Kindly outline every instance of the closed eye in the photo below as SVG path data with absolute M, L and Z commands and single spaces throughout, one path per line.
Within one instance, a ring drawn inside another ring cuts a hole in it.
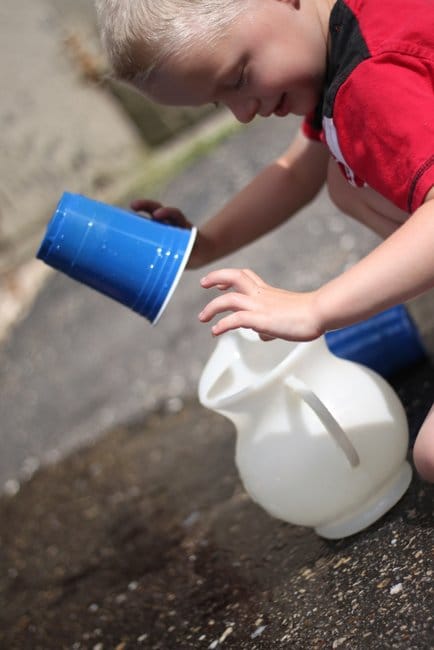
M 240 90 L 246 83 L 247 79 L 245 66 L 243 65 L 239 76 L 234 86 L 235 90 Z

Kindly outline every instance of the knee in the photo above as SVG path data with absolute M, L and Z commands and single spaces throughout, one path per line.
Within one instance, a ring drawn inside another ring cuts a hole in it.
M 434 406 L 425 421 L 416 439 L 413 451 L 413 460 L 416 469 L 421 478 L 430 483 L 434 483 Z
M 415 443 L 415 446 L 413 452 L 413 459 L 416 470 L 420 477 L 424 480 L 430 483 L 434 483 L 434 452 L 428 453 L 424 450 L 420 450 Z

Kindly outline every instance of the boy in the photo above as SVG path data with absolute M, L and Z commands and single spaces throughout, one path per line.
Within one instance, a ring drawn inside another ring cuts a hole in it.
M 325 182 L 336 205 L 383 237 L 385 241 L 353 267 L 313 292 L 295 293 L 271 287 L 251 270 L 223 269 L 208 273 L 201 281 L 203 288 L 217 287 L 225 291 L 206 306 L 198 317 L 204 323 L 223 312 L 229 312 L 211 328 L 215 336 L 240 326 L 254 329 L 264 339 L 310 340 L 331 329 L 349 325 L 434 287 L 434 5 L 432 0 L 225 0 L 97 0 L 102 37 L 117 76 L 132 84 L 157 102 L 172 105 L 200 105 L 210 102 L 225 104 L 241 122 L 250 122 L 256 115 L 284 117 L 290 113 L 305 116 L 301 131 L 284 155 L 272 164 L 200 229 L 189 267 L 199 267 L 232 252 L 284 222 L 314 197 Z M 420 430 L 414 448 L 414 462 L 423 479 L 434 482 L 434 405 Z M 180 211 L 146 199 L 133 202 L 133 209 L 149 211 L 155 218 L 191 227 Z

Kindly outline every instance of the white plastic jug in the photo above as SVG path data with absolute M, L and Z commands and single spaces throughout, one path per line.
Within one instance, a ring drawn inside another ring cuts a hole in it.
M 383 378 L 364 366 L 335 357 L 328 349 L 324 337 L 305 343 L 293 343 L 280 340 L 262 342 L 254 331 L 241 329 L 222 335 L 202 374 L 199 384 L 199 399 L 204 406 L 229 418 L 237 429 L 236 462 L 242 482 L 250 496 L 270 514 L 291 523 L 311 527 L 320 535 L 327 538 L 340 538 L 356 533 L 371 524 L 391 508 L 402 496 L 410 483 L 412 472 L 406 457 L 408 446 L 408 428 L 406 415 L 398 396 Z

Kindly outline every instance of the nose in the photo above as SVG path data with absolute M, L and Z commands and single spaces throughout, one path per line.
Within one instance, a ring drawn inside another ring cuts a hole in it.
M 259 106 L 259 102 L 253 98 L 239 98 L 235 99 L 227 100 L 226 105 L 233 114 L 238 121 L 246 124 L 252 121 L 256 115 L 258 111 Z

